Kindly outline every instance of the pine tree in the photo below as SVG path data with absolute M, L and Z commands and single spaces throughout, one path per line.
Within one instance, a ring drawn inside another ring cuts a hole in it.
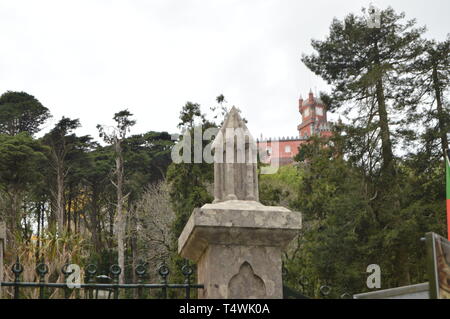
M 404 13 L 397 14 L 391 7 L 380 12 L 381 24 L 379 28 L 371 26 L 364 15 L 359 16 L 352 14 L 346 16 L 345 21 L 333 20 L 328 38 L 323 41 L 313 40 L 312 45 L 318 54 L 304 55 L 302 60 L 310 69 L 329 83 L 332 87 L 332 92 L 327 101 L 331 102 L 331 108 L 338 109 L 346 108 L 356 113 L 365 121 L 363 128 L 370 128 L 375 136 L 380 140 L 380 148 L 381 162 L 371 177 L 375 183 L 376 200 L 371 202 L 381 229 L 396 229 L 390 234 L 396 238 L 387 242 L 398 263 L 398 271 L 401 284 L 409 284 L 410 278 L 407 257 L 407 245 L 404 234 L 397 227 L 401 228 L 403 220 L 400 218 L 402 191 L 397 173 L 397 167 L 393 149 L 392 115 L 404 108 L 403 95 L 410 94 L 414 76 L 409 72 L 423 51 L 423 41 L 420 37 L 426 28 L 415 28 L 415 20 L 404 21 Z

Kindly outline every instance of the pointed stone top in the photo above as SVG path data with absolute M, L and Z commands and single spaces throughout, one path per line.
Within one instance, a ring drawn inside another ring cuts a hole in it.
M 245 122 L 244 122 L 239 113 L 239 110 L 234 106 L 233 106 L 228 113 L 221 128 L 222 131 L 226 128 L 240 128 L 247 129 Z
M 227 114 L 223 124 L 211 146 L 214 151 L 214 203 L 231 200 L 243 200 L 258 201 L 259 197 L 258 192 L 257 159 L 257 146 L 238 110 L 234 106 Z
M 226 116 L 222 126 L 219 131 L 212 145 L 212 149 L 218 147 L 222 145 L 230 138 L 234 136 L 242 138 L 248 143 L 254 143 L 254 140 L 248 129 L 237 108 L 233 106 L 230 110 Z

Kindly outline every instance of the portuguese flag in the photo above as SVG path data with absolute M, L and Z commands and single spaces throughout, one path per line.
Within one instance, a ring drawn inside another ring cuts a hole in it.
M 447 235 L 449 241 L 450 239 L 450 150 L 447 150 L 446 155 L 446 201 L 447 221 Z

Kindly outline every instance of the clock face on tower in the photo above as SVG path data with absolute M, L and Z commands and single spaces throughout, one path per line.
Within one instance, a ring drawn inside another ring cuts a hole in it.
M 316 114 L 319 116 L 323 116 L 323 108 L 319 107 L 316 107 Z
M 304 110 L 304 116 L 305 118 L 309 116 L 310 110 L 311 109 L 307 108 Z

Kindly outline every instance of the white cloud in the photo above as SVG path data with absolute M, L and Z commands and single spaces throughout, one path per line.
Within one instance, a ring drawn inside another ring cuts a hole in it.
M 333 16 L 343 17 L 349 11 L 358 12 L 362 6 L 368 6 L 368 1 L 267 1 L 202 1 L 198 0 L 176 1 L 112 1 L 108 0 L 50 1 L 2 0 L 0 4 L 0 36 L 2 43 L 0 54 L 0 93 L 9 90 L 22 90 L 34 95 L 49 108 L 57 120 L 63 115 L 80 119 L 83 126 L 80 132 L 97 136 L 95 124 L 110 124 L 113 113 L 126 107 L 137 116 L 138 123 L 134 131 L 163 130 L 175 133 L 180 109 L 186 101 L 198 102 L 207 110 L 215 101 L 216 96 L 223 93 L 229 102 L 241 108 L 254 135 L 279 136 L 295 135 L 300 118 L 297 108 L 298 94 L 306 95 L 310 89 L 319 90 L 326 88 L 325 84 L 302 65 L 300 59 L 302 52 L 311 52 L 310 38 L 324 38 Z M 406 11 L 408 18 L 417 17 L 419 24 L 428 24 L 428 35 L 442 40 L 448 30 L 449 1 L 417 1 L 408 2 L 392 1 L 372 1 L 382 7 L 391 4 L 398 11 Z

